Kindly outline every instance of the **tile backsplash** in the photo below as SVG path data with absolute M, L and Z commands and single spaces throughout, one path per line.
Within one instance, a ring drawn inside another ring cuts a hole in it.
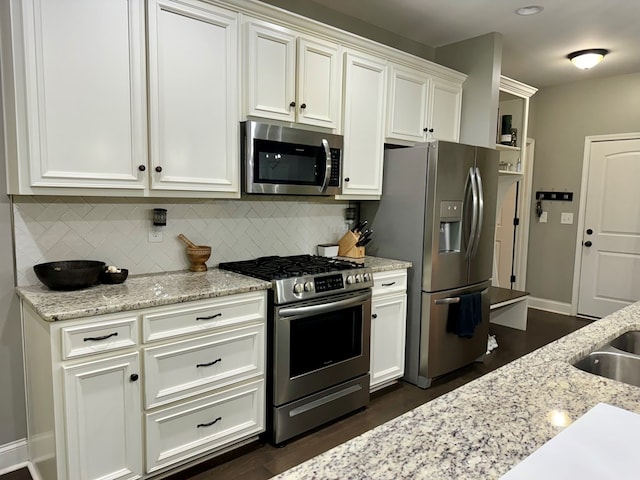
M 13 198 L 15 234 L 17 281 L 20 286 L 39 283 L 32 269 L 33 265 L 53 261 L 79 259 L 101 260 L 108 264 L 129 269 L 130 275 L 187 269 L 189 264 L 184 245 L 177 237 L 181 232 L 196 244 L 212 246 L 212 254 L 207 264 L 211 267 L 223 262 L 248 259 L 268 255 L 315 254 L 315 246 L 320 243 L 336 242 L 348 228 L 344 216 L 348 202 L 312 197 L 244 197 L 239 200 L 170 199 L 151 199 L 29 196 Z M 152 227 L 152 208 L 167 208 L 167 227 Z M 153 228 L 161 228 L 163 240 L 158 243 L 150 243 L 149 235 Z

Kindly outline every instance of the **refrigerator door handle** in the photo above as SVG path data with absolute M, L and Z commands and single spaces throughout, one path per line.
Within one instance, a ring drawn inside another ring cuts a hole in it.
M 473 249 L 471 253 L 471 258 L 474 258 L 476 254 L 480 244 L 480 238 L 482 231 L 483 226 L 484 208 L 484 197 L 483 192 L 481 175 L 478 166 L 475 169 L 475 175 L 477 186 L 479 199 L 477 212 L 478 212 L 477 226 L 475 234 Z
M 455 304 L 460 302 L 460 297 L 445 297 L 447 298 L 437 299 L 433 302 L 437 305 L 442 305 Z
M 474 246 L 476 235 L 478 216 L 478 192 L 475 178 L 475 174 L 474 167 L 470 167 L 469 172 L 469 182 L 471 186 L 472 194 L 472 216 L 471 225 L 465 258 L 466 260 L 470 259 L 475 245 Z

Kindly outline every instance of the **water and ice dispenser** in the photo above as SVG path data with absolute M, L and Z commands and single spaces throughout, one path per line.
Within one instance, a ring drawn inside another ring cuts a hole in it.
M 439 239 L 439 253 L 460 252 L 461 238 L 462 210 L 462 201 L 442 201 L 440 204 L 440 216 Z

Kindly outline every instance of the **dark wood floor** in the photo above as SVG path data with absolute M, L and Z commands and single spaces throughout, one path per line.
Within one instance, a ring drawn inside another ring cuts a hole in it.
M 498 347 L 487 356 L 484 363 L 475 363 L 435 380 L 429 389 L 423 390 L 410 384 L 402 382 L 373 394 L 369 406 L 365 409 L 291 442 L 283 447 L 277 448 L 263 442 L 255 442 L 230 453 L 172 476 L 169 480 L 264 480 L 284 471 L 354 437 L 491 371 L 513 360 L 590 323 L 586 320 L 529 309 L 527 332 L 491 324 L 490 333 L 496 336 Z M 21 470 L 0 476 L 0 480 L 32 480 L 27 470 Z

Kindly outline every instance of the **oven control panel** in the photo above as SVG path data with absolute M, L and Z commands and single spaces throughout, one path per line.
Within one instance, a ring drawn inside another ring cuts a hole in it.
M 373 276 L 369 269 L 364 268 L 313 276 L 313 275 L 292 278 L 273 280 L 275 293 L 276 303 L 280 304 L 303 300 L 307 300 L 319 297 L 369 288 L 373 287 Z
M 344 288 L 344 283 L 342 274 L 333 275 L 315 278 L 315 290 L 318 292 L 322 292 L 334 290 L 339 290 Z

